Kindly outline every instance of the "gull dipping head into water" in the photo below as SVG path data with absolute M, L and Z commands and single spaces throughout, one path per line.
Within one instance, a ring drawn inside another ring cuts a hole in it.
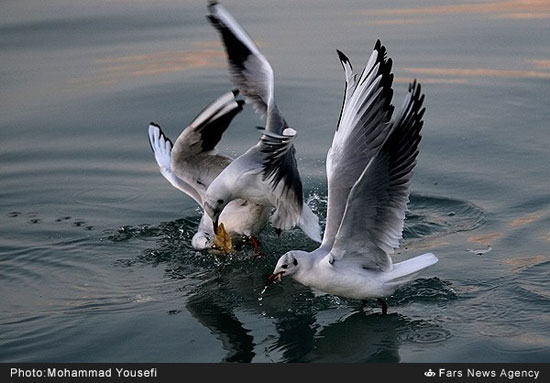
M 217 153 L 215 148 L 234 117 L 242 110 L 244 101 L 235 99 L 239 92 L 236 90 L 223 95 L 205 107 L 197 116 L 182 132 L 174 143 L 168 138 L 157 124 L 151 123 L 148 130 L 150 144 L 161 173 L 173 186 L 191 197 L 202 207 L 207 189 L 214 179 L 232 162 L 231 158 Z M 242 199 L 235 199 L 228 204 L 219 218 L 223 224 L 228 236 L 234 241 L 240 240 L 244 237 L 251 237 L 255 244 L 254 238 L 263 228 L 267 221 L 270 209 L 262 205 Z M 197 231 L 192 239 L 192 246 L 197 250 L 215 248 L 216 236 L 213 230 L 213 224 L 208 214 L 203 214 Z
M 293 250 L 281 256 L 268 282 L 288 276 L 305 285 L 330 294 L 363 300 L 377 298 L 382 305 L 383 314 L 387 312 L 387 306 L 383 298 L 392 294 L 397 287 L 413 279 L 419 271 L 437 262 L 437 258 L 430 252 L 398 263 L 393 263 L 390 255 L 399 247 L 410 190 L 412 171 L 416 163 L 424 112 L 422 106 L 424 98 L 420 85 L 416 81 L 410 84 L 407 96 L 396 117 L 391 118 L 394 109 L 391 105 L 392 89 L 391 59 L 386 59 L 386 49 L 378 41 L 363 71 L 359 74 L 354 73 L 349 59 L 338 50 L 339 57 L 345 71 L 346 85 L 342 109 L 332 145 L 327 154 L 328 202 L 326 228 L 321 246 L 312 252 Z
M 275 208 L 270 221 L 276 230 L 287 230 L 297 225 L 311 238 L 317 242 L 321 241 L 318 218 L 304 201 L 301 178 L 299 174 L 295 157 L 294 138 L 297 132 L 289 126 L 279 111 L 274 99 L 274 80 L 273 71 L 269 63 L 249 36 L 225 8 L 216 2 L 210 2 L 208 19 L 220 34 L 226 50 L 232 80 L 247 102 L 252 103 L 256 110 L 265 116 L 266 123 L 259 141 L 247 151 L 228 165 L 208 186 L 203 203 L 204 209 L 211 218 L 216 229 L 218 221 L 230 202 L 236 199 L 244 199 L 254 203 Z

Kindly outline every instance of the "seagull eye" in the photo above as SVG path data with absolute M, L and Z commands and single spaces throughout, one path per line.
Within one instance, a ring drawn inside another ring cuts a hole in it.
M 221 205 L 222 203 L 223 205 L 224 201 L 223 199 L 219 199 L 218 201 L 217 199 L 217 203 Z
M 295 258 L 293 261 L 294 266 L 297 266 L 298 262 Z
M 281 268 L 286 269 L 288 268 L 288 265 L 287 264 L 283 264 L 281 267 Z

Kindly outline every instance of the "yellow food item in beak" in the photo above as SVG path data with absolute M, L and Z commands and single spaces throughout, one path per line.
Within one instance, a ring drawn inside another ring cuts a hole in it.
M 219 223 L 217 230 L 217 233 L 215 233 L 214 243 L 213 248 L 227 254 L 234 251 L 231 238 L 225 229 L 223 223 Z

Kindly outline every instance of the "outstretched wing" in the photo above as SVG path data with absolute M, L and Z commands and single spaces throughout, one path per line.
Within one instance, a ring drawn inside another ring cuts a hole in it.
M 259 143 L 259 149 L 262 154 L 262 172 L 263 180 L 268 182 L 272 188 L 273 194 L 276 200 L 274 204 L 277 210 L 273 219 L 274 226 L 281 229 L 289 229 L 297 223 L 302 212 L 303 200 L 303 192 L 301 180 L 298 170 L 295 155 L 295 149 L 293 143 L 296 131 L 290 128 L 284 130 L 282 136 L 266 130 L 261 137 Z
M 386 49 L 378 40 L 360 76 L 354 73 L 350 61 L 342 52 L 337 51 L 346 75 L 346 84 L 342 108 L 331 147 L 328 152 L 326 161 L 328 184 L 328 196 L 327 219 L 322 246 L 330 249 L 333 244 L 344 213 L 346 201 L 351 189 L 365 168 L 369 161 L 379 148 L 389 131 L 388 122 L 393 111 L 391 101 L 393 93 L 392 88 L 393 74 L 391 73 L 392 61 L 386 58 Z
M 364 267 L 385 270 L 391 269 L 392 264 L 390 256 L 399 245 L 402 234 L 406 208 L 410 193 L 410 183 L 418 152 L 418 146 L 421 139 L 420 131 L 423 124 L 422 118 L 425 110 L 422 106 L 424 97 L 421 93 L 421 86 L 414 81 L 409 87 L 409 92 L 404 103 L 397 116 L 391 123 L 391 131 L 377 153 L 372 158 L 349 194 L 343 219 L 337 234 L 331 254 L 336 261 L 344 257 L 350 261 L 352 257 Z
M 191 186 L 175 175 L 171 166 L 171 156 L 173 145 L 170 139 L 165 135 L 160 126 L 152 122 L 151 122 L 148 129 L 149 141 L 155 156 L 155 159 L 159 167 L 160 172 L 171 185 L 185 193 L 195 200 L 198 204 L 202 206 L 202 199 L 198 192 Z
M 223 134 L 228 127 L 232 120 L 243 108 L 244 101 L 236 99 L 239 90 L 233 90 L 232 92 L 228 92 L 207 105 L 181 133 L 175 142 L 173 150 L 173 156 L 172 160 L 174 166 L 178 162 L 191 156 L 195 156 L 204 153 L 215 154 L 214 151 Z
M 230 73 L 234 84 L 238 88 L 248 101 L 252 103 L 257 111 L 266 116 L 266 130 L 280 135 L 287 126 L 274 101 L 274 80 L 273 71 L 269 63 L 246 32 L 225 8 L 217 2 L 211 2 L 208 6 L 210 13 L 207 17 L 220 34 L 228 57 Z
M 205 107 L 183 131 L 174 144 L 164 133 L 158 124 L 151 123 L 149 127 L 149 140 L 162 175 L 175 187 L 189 195 L 201 206 L 204 194 L 211 181 L 231 162 L 230 158 L 216 154 L 215 147 L 232 120 L 242 110 L 244 101 L 235 99 L 239 91 L 233 91 L 223 95 Z

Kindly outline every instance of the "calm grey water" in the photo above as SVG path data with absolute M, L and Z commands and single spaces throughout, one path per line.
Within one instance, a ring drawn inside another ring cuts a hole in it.
M 365 362 L 369 361 L 406 362 L 546 362 L 550 361 L 550 4 L 545 0 L 437 1 L 225 1 L 226 5 L 254 37 L 275 69 L 278 104 L 291 125 L 296 128 L 299 166 L 311 204 L 323 218 L 327 201 L 324 159 L 340 109 L 344 77 L 334 49 L 346 51 L 357 69 L 364 63 L 377 38 L 381 38 L 394 62 L 396 106 L 404 96 L 408 81 L 418 77 L 426 93 L 425 125 L 403 244 L 397 260 L 432 250 L 441 261 L 389 298 L 390 314 L 382 317 L 373 301 L 363 310 L 357 301 L 317 295 L 288 279 L 260 294 L 278 256 L 290 249 L 312 249 L 315 245 L 296 229 L 278 238 L 269 227 L 260 235 L 266 257 L 253 259 L 250 245 L 228 260 L 193 250 L 189 244 L 201 214 L 192 200 L 171 187 L 159 174 L 145 135 L 149 121 L 157 121 L 172 138 L 210 101 L 231 88 L 222 47 L 205 18 L 207 1 L 27 1 L 2 1 L 0 11 L 0 362 L 87 361 L 238 362 Z M 257 140 L 258 118 L 250 108 L 235 119 L 219 150 L 237 156 Z

